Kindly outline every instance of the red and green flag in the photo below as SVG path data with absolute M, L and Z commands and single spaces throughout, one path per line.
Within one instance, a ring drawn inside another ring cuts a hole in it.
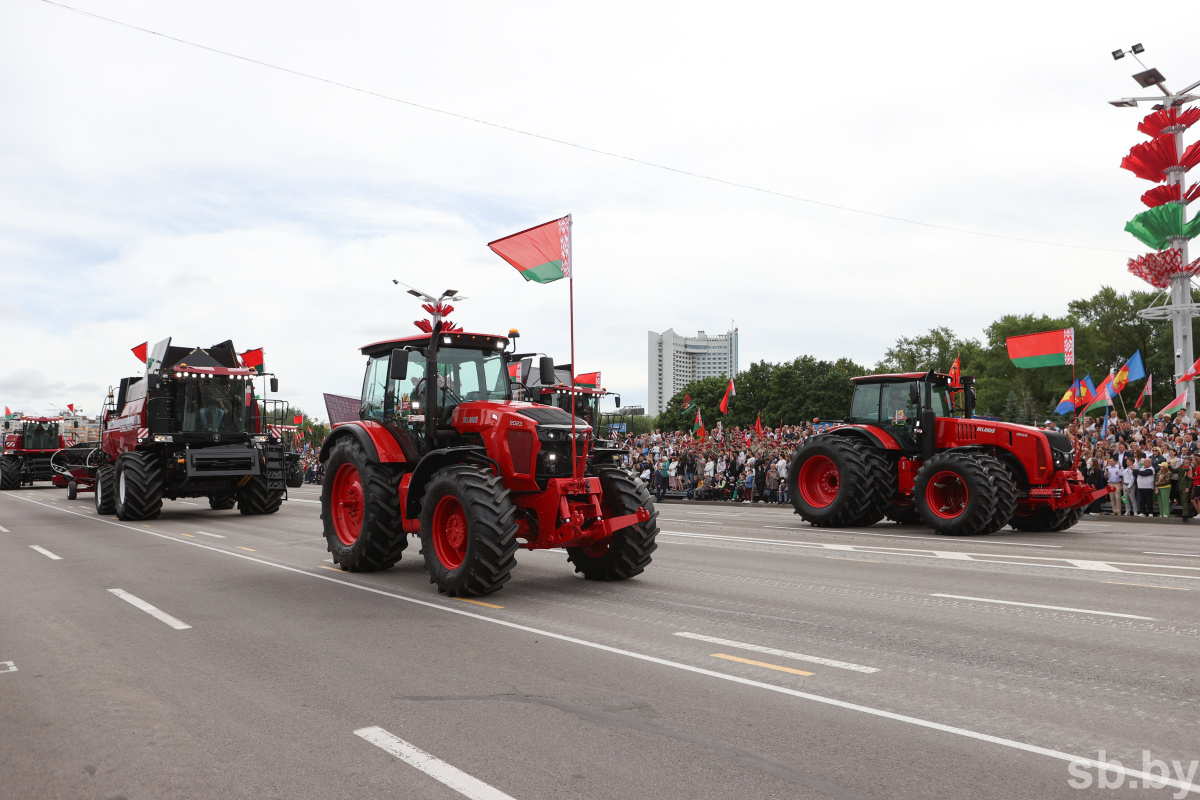
M 508 372 L 510 381 L 517 382 L 519 381 L 520 365 L 519 361 L 508 365 Z
M 1135 409 L 1139 409 L 1145 399 L 1152 399 L 1152 374 L 1148 374 L 1146 382 L 1135 404 Z
M 1170 404 L 1158 412 L 1158 416 L 1170 416 L 1186 407 L 1188 392 L 1187 386 L 1184 391 L 1179 394 Z
M 730 377 L 726 392 L 719 406 L 720 411 L 724 414 L 728 414 L 728 406 L 730 397 L 736 396 L 736 391 L 733 379 Z
M 1114 393 L 1113 388 L 1114 375 L 1111 372 L 1096 389 L 1094 401 L 1089 404 L 1085 409 L 1085 414 L 1095 409 L 1106 408 L 1111 404 Z
M 238 355 L 244 367 L 254 369 L 260 374 L 265 373 L 263 354 L 263 348 L 256 348 Z
M 140 362 L 145 365 L 147 361 L 148 351 L 148 342 L 144 342 L 141 344 L 130 349 L 131 351 Z
M 488 247 L 519 271 L 524 280 L 547 283 L 571 276 L 571 215 L 563 217 L 488 243 Z
M 575 379 L 575 384 L 580 387 L 598 389 L 601 383 L 600 376 L 600 372 L 595 372 L 577 375 Z
M 303 415 L 295 415 L 294 418 L 294 424 L 298 426 L 303 422 Z
M 706 437 L 706 431 L 701 416 L 701 412 L 698 407 L 692 433 L 694 438 L 702 440 Z
M 1072 327 L 1060 330 L 1009 337 L 1006 341 L 1009 357 L 1018 368 L 1033 368 L 1074 364 L 1074 332 Z
M 685 393 L 685 397 L 681 409 L 683 411 L 688 411 L 691 405 L 692 401 L 690 397 L 690 393 Z

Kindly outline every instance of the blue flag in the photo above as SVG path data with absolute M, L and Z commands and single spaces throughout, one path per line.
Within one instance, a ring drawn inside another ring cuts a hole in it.
M 1128 381 L 1135 381 L 1143 379 L 1146 375 L 1141 355 L 1139 349 L 1128 361 L 1126 365 L 1128 372 Z

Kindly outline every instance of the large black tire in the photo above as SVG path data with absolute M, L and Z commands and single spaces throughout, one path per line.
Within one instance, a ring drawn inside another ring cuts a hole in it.
M 999 459 L 989 454 L 974 454 L 975 459 L 988 470 L 993 486 L 995 499 L 992 517 L 986 529 L 986 533 L 992 533 L 1000 530 L 1007 526 L 1015 513 L 1017 505 L 1017 484 L 1012 474 Z
M 283 492 L 268 490 L 265 476 L 254 476 L 237 490 L 237 502 L 240 513 L 244 515 L 253 515 L 272 514 L 278 511 L 283 499 Z
M 919 510 L 914 502 L 911 502 L 906 505 L 900 505 L 894 504 L 888 507 L 885 512 L 886 518 L 901 525 L 921 525 L 923 522 Z
M 68 482 L 67 489 L 67 500 L 75 500 L 78 496 L 78 485 L 76 481 L 73 480 Z
M 324 534 L 334 562 L 344 570 L 354 572 L 367 572 L 389 569 L 400 560 L 409 540 L 402 528 L 402 515 L 399 498 L 400 471 L 382 464 L 370 462 L 361 444 L 350 435 L 339 440 L 331 449 L 326 466 L 326 477 L 322 486 L 322 517 Z
M 288 487 L 293 488 L 302 487 L 304 482 L 304 472 L 299 463 L 298 459 L 287 458 L 285 462 L 285 482 Z
M 619 471 L 606 469 L 599 471 L 602 494 L 602 509 L 607 517 L 623 516 L 636 513 L 639 508 L 645 508 L 650 515 L 649 520 L 613 532 L 610 542 L 590 547 L 567 547 L 568 559 L 575 567 L 575 571 L 588 579 L 609 581 L 626 579 L 642 573 L 651 561 L 651 554 L 656 550 L 657 512 L 644 485 Z
M 988 469 L 972 455 L 949 452 L 936 455 L 920 467 L 914 485 L 914 498 L 926 525 L 943 535 L 964 536 L 986 533 L 993 520 L 995 505 L 995 489 Z
M 822 527 L 846 527 L 870 525 L 882 519 L 895 497 L 896 479 L 881 453 L 869 445 L 840 435 L 827 434 L 813 437 L 796 451 L 788 471 L 789 495 L 796 513 L 806 520 Z
M 210 508 L 214 510 L 228 510 L 234 508 L 237 503 L 237 495 L 232 492 L 221 494 L 213 494 L 208 497 Z
M 104 465 L 97 468 L 95 481 L 94 502 L 97 515 L 111 515 L 115 513 L 115 468 L 111 465 Z
M 0 458 L 0 490 L 10 490 L 19 489 L 21 484 L 21 461 L 18 456 L 10 455 L 6 455 Z
M 130 452 L 121 454 L 118 458 L 116 466 L 115 502 L 117 518 L 126 521 L 134 521 L 154 519 L 160 515 L 165 484 L 165 475 L 160 461 L 151 453 Z
M 1079 522 L 1083 515 L 1085 509 L 1081 506 L 1080 508 L 1070 509 L 1066 511 L 1063 515 L 1062 521 L 1052 530 L 1056 531 L 1061 531 L 1069 529 Z
M 1043 507 L 1027 515 L 1015 514 L 1010 521 L 1011 527 L 1019 531 L 1028 532 L 1046 532 L 1060 530 L 1068 511 L 1052 509 L 1048 507 Z
M 420 536 L 426 568 L 439 591 L 451 596 L 482 596 L 498 590 L 508 581 L 516 560 L 518 522 L 509 491 L 497 476 L 487 470 L 461 464 L 446 467 L 434 474 L 427 485 L 422 499 Z

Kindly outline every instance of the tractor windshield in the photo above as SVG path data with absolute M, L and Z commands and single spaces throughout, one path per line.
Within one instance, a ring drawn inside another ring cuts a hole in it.
M 492 350 L 469 349 L 446 347 L 438 350 L 436 406 L 440 425 L 448 425 L 451 413 L 458 404 L 465 401 L 491 400 L 502 401 L 510 399 L 510 388 L 505 353 Z M 426 358 L 418 349 L 408 352 L 407 377 L 401 381 L 389 381 L 388 376 L 389 355 L 371 358 L 367 366 L 360 415 L 362 419 L 423 421 L 426 389 Z
M 23 426 L 23 447 L 27 450 L 38 450 L 59 449 L 59 427 L 57 423 L 34 422 L 26 422 Z
M 924 383 L 920 381 L 897 381 L 881 383 L 856 383 L 850 415 L 854 422 L 861 424 L 888 424 L 902 426 L 915 426 L 919 416 L 919 407 L 911 401 L 911 387 L 916 384 L 923 402 L 924 395 Z M 931 404 L 936 417 L 951 417 L 950 391 L 947 387 L 934 385 L 932 389 Z
M 177 379 L 175 403 L 176 430 L 183 433 L 204 432 L 239 433 L 247 432 L 247 388 L 245 379 L 225 376 L 189 375 Z
M 575 397 L 575 414 L 584 420 L 595 429 L 597 424 L 600 395 L 579 393 Z M 571 413 L 571 393 L 567 391 L 554 391 L 541 394 L 541 403 L 554 406 Z

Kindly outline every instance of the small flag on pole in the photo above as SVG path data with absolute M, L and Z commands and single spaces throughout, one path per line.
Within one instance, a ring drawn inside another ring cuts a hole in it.
M 147 361 L 148 351 L 148 342 L 143 342 L 143 343 L 132 348 L 131 351 L 140 362 L 145 365 Z
M 1185 386 L 1185 390 L 1181 393 L 1168 405 L 1158 412 L 1158 416 L 1170 416 L 1186 407 L 1188 391 Z
M 1135 409 L 1140 408 L 1144 400 L 1148 399 L 1152 399 L 1152 375 L 1147 375 L 1146 383 L 1145 384 L 1135 403 Z
M 706 437 L 706 431 L 702 420 L 700 408 L 697 408 L 696 418 L 694 424 L 692 433 L 694 438 L 702 440 Z
M 1074 364 L 1074 333 L 1073 328 L 1025 335 L 1007 338 L 1006 343 L 1009 357 L 1018 368 L 1033 368 Z
M 576 385 L 587 388 L 600 388 L 601 383 L 600 372 L 594 372 L 585 374 L 577 375 L 575 381 Z
M 488 247 L 520 272 L 524 280 L 547 283 L 571 276 L 571 215 L 563 217 L 488 243 Z
M 730 397 L 736 396 L 736 391 L 733 379 L 730 377 L 727 390 L 719 406 L 720 410 L 723 414 L 728 414 L 728 406 Z
M 263 353 L 263 348 L 257 348 L 238 354 L 243 366 L 247 368 L 252 368 L 262 375 L 265 371 Z
M 1115 375 L 1113 383 L 1114 388 L 1114 392 L 1119 393 L 1132 381 L 1139 380 L 1145 376 L 1145 372 L 1140 350 L 1138 350 Z
M 1180 378 L 1175 381 L 1176 385 L 1182 382 L 1192 381 L 1200 371 L 1200 359 L 1197 360 Z

